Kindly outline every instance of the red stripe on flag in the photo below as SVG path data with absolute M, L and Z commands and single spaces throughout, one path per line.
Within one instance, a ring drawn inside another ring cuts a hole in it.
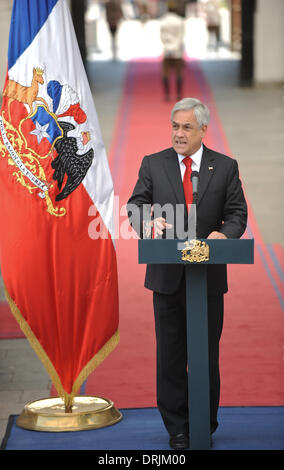
M 45 201 L 35 199 L 15 184 L 9 184 L 9 178 L 6 178 L 7 188 L 3 183 L 1 193 L 6 195 L 0 199 L 1 215 L 5 228 L 1 235 L 1 254 L 3 279 L 22 316 L 27 322 L 57 371 L 65 391 L 71 393 L 73 383 L 82 369 L 102 347 L 104 343 L 114 335 L 118 327 L 117 304 L 117 282 L 115 250 L 111 238 L 92 240 L 88 234 L 88 222 L 92 222 L 87 216 L 91 202 L 84 188 L 80 187 L 70 196 L 70 200 L 66 202 L 67 217 L 53 217 L 46 212 Z M 71 353 L 72 361 L 68 359 Z

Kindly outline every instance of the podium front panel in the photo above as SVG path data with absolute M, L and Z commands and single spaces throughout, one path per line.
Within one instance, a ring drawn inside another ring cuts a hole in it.
M 201 263 L 196 262 L 190 263 L 191 264 L 254 264 L 254 239 L 200 239 L 201 242 L 205 242 L 209 247 L 209 260 Z M 187 261 L 182 261 L 182 254 L 181 250 L 185 242 L 181 240 L 151 239 L 138 240 L 138 250 L 139 264 L 189 264 Z

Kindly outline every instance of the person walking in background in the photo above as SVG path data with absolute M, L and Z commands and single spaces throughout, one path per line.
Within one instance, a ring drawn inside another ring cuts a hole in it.
M 206 19 L 208 34 L 208 49 L 212 49 L 215 48 L 215 51 L 218 51 L 220 43 L 220 29 L 221 19 L 218 2 L 215 0 L 208 0 L 205 4 L 205 11 Z
M 184 63 L 183 59 L 185 31 L 185 19 L 176 13 L 176 7 L 175 2 L 169 2 L 168 7 L 168 11 L 161 17 L 160 30 L 160 36 L 163 46 L 162 75 L 162 80 L 165 100 L 170 100 L 170 73 L 172 69 L 175 74 L 176 89 L 177 99 L 180 100 L 182 95 L 183 83 L 183 75 Z
M 113 59 L 116 60 L 117 56 L 117 48 L 116 39 L 117 31 L 119 23 L 123 17 L 123 13 L 120 0 L 108 0 L 105 5 L 106 11 L 106 15 L 107 23 L 108 23 L 111 35 L 112 43 L 112 47 Z

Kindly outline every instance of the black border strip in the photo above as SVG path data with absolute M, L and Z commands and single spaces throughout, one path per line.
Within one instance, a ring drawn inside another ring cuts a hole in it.
M 10 437 L 11 432 L 14 422 L 15 419 L 17 415 L 10 415 L 8 419 L 8 421 L 5 434 L 3 439 L 1 443 L 0 450 L 5 450 L 9 439 Z

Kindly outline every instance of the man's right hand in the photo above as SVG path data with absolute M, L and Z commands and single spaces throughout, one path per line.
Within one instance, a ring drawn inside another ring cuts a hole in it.
M 154 230 L 154 238 L 156 238 L 160 235 L 163 235 L 163 231 L 168 228 L 172 228 L 173 227 L 172 224 L 168 224 L 166 221 L 166 219 L 162 217 L 158 217 L 152 221 L 152 226 Z

